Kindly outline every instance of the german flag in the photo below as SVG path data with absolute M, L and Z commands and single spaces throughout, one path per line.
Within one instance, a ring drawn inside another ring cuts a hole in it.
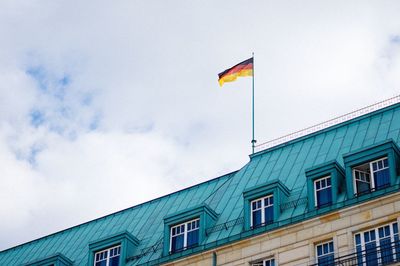
M 219 83 L 221 87 L 226 82 L 232 82 L 236 80 L 238 76 L 239 77 L 253 76 L 253 57 L 252 57 L 218 74 L 219 78 Z

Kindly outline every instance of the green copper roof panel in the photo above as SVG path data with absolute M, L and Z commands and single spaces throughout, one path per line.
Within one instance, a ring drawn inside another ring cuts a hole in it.
M 247 232 L 243 231 L 244 206 L 243 191 L 273 180 L 278 179 L 291 191 L 284 205 L 280 206 L 281 210 L 279 220 L 283 224 L 287 224 L 305 219 L 308 211 L 305 169 L 327 162 L 335 160 L 343 166 L 343 155 L 367 146 L 387 140 L 391 138 L 399 144 L 400 139 L 400 104 L 398 104 L 363 116 L 280 145 L 251 156 L 251 160 L 243 168 L 238 171 L 119 212 L 95 220 L 4 251 L 0 252 L 0 265 L 17 265 L 49 256 L 59 252 L 74 261 L 74 265 L 85 265 L 88 261 L 89 243 L 120 232 L 127 231 L 139 239 L 139 244 L 134 255 L 141 255 L 136 259 L 128 261 L 128 265 L 157 264 L 162 257 L 162 243 L 164 226 L 163 217 L 205 203 L 219 215 L 201 247 L 213 247 L 249 236 L 263 229 Z M 345 200 L 345 194 L 339 194 L 338 202 Z

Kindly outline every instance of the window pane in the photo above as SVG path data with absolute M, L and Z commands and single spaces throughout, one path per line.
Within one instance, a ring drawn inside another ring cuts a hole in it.
M 318 245 L 320 246 L 317 246 L 317 256 L 322 256 L 323 254 L 322 249 L 322 245 Z
M 274 266 L 275 265 L 274 260 L 275 259 L 268 259 L 270 260 L 265 260 L 264 262 L 264 266 Z
M 262 224 L 261 217 L 261 210 L 256 210 L 258 211 L 254 211 L 252 214 L 253 218 L 252 217 L 253 221 L 253 227 L 256 227 L 261 225 Z
M 106 266 L 106 261 L 104 260 L 105 261 L 97 262 L 96 261 L 95 266 Z
M 265 223 L 268 224 L 273 223 L 273 206 L 272 206 L 265 208 Z
M 400 242 L 399 235 L 395 235 L 394 238 L 395 246 L 394 244 L 395 248 L 396 256 L 397 261 L 400 261 Z
M 332 254 L 330 255 L 323 256 L 319 258 L 318 259 L 318 265 L 320 266 L 324 266 L 333 265 L 334 259 L 334 255 Z
M 171 251 L 174 252 L 178 250 L 179 250 L 183 249 L 184 245 L 184 235 L 178 235 L 180 236 L 176 236 L 172 237 L 172 246 Z
M 357 255 L 357 264 L 358 266 L 362 266 L 363 264 L 363 253 L 361 245 L 359 245 L 356 247 Z
M 365 182 L 358 181 L 356 182 L 357 188 L 357 192 L 358 194 L 369 193 L 370 191 L 370 184 Z
M 386 264 L 393 262 L 393 249 L 391 243 L 390 236 L 389 238 L 385 238 L 380 240 L 380 255 L 383 263 Z
M 398 232 L 398 227 L 397 223 L 394 223 L 393 226 L 393 231 L 396 235 Z
M 109 266 L 119 266 L 119 260 L 120 256 L 115 256 L 117 257 L 113 257 L 108 261 L 110 262 Z
M 197 245 L 199 242 L 199 229 L 196 230 L 188 232 L 187 239 L 187 246 L 189 247 Z
M 390 181 L 389 168 L 385 168 L 387 169 L 380 170 L 374 173 L 374 178 L 376 189 L 379 189 L 390 185 Z
M 323 250 L 324 254 L 325 254 L 329 253 L 328 244 L 324 244 L 323 246 Z
M 332 203 L 332 196 L 331 187 L 328 187 L 328 188 L 317 191 L 317 206 L 319 207 L 328 205 Z
M 377 254 L 376 243 L 375 242 L 371 242 L 365 245 L 366 262 L 366 265 L 370 266 L 374 265 L 378 265 L 377 257 L 378 258 Z
M 357 234 L 355 235 L 356 245 L 360 245 L 361 243 L 360 234 Z

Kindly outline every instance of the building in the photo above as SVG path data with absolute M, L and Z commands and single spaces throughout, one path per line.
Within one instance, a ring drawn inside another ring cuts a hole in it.
M 0 265 L 198 265 L 262 265 L 266 266 L 287 265 L 382 265 L 398 263 L 400 259 L 399 227 L 400 219 L 400 142 L 400 96 L 318 126 L 277 141 L 274 146 L 263 149 L 250 156 L 250 161 L 239 170 L 171 194 L 0 252 Z

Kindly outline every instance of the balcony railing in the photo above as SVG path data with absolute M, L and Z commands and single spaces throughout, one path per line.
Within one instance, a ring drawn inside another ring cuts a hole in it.
M 396 263 L 400 263 L 400 241 L 397 240 L 377 247 L 364 247 L 363 251 L 353 252 L 353 253 L 340 256 L 336 256 L 328 257 L 323 258 L 319 263 L 311 263 L 307 265 L 314 266 L 351 266 L 355 265 L 360 266 L 379 266 L 388 265 Z

